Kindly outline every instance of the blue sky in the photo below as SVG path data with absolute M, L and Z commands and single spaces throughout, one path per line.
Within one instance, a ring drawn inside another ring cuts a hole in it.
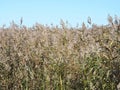
M 46 24 L 50 25 L 52 22 L 54 25 L 59 24 L 60 20 L 61 19 L 63 19 L 65 22 L 66 20 L 73 26 L 75 26 L 78 22 L 81 26 L 82 22 L 85 22 L 86 24 L 88 16 L 90 16 L 92 20 L 92 22 L 100 25 L 103 24 L 107 24 L 107 17 L 109 13 L 112 17 L 113 16 L 115 15 L 120 16 L 120 0 L 0 0 L 0 26 L 4 24 L 9 25 L 9 24 L 13 19 L 15 22 L 15 23 L 19 24 L 21 16 L 22 18 L 23 16 L 23 24 L 28 25 L 26 26 L 31 26 L 37 22 L 42 24 Z

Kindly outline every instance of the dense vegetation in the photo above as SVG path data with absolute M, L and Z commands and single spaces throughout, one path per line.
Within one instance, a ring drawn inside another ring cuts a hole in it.
M 33 27 L 29 28 L 23 25 L 19 25 L 13 24 L 8 28 L 1 27 L 0 30 L 0 90 L 117 90 L 118 85 L 120 82 L 120 20 L 115 18 L 114 20 L 111 16 L 108 17 L 109 23 L 108 25 L 100 26 L 93 24 L 89 21 L 88 23 L 92 26 L 89 28 L 83 23 L 82 27 L 67 27 L 67 24 L 61 21 L 61 27 L 53 26 L 50 27 L 39 24 L 34 25 Z

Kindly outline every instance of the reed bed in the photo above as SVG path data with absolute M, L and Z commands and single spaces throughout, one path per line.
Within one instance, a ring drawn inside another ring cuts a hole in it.
M 118 86 L 120 83 L 120 21 L 118 20 L 118 24 L 114 23 L 109 20 L 109 25 L 99 26 L 93 24 L 91 28 L 86 27 L 84 23 L 83 23 L 82 27 L 67 27 L 67 24 L 63 22 L 61 23 L 61 27 L 54 26 L 50 27 L 39 24 L 37 24 L 30 28 L 23 25 L 19 25 L 13 24 L 8 28 L 1 27 L 0 30 L 0 90 L 118 90 Z

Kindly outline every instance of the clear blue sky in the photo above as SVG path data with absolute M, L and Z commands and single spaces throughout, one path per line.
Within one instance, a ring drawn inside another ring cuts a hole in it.
M 102 24 L 106 24 L 107 22 L 107 17 L 109 13 L 112 17 L 113 16 L 116 14 L 118 16 L 120 16 L 120 0 L 0 0 L 0 26 L 4 24 L 9 25 L 9 23 L 13 20 L 17 23 L 19 24 L 20 18 L 23 17 L 23 24 L 28 25 L 26 26 L 31 26 L 37 22 L 43 24 L 51 24 L 51 23 L 55 24 L 59 24 L 61 18 L 62 19 L 66 21 L 67 19 L 68 21 L 71 25 L 76 25 L 76 23 L 79 23 L 81 25 L 82 22 L 87 22 L 87 17 L 90 16 L 92 20 L 93 23 Z

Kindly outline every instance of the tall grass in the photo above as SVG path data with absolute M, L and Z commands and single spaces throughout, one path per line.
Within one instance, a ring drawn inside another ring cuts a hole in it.
M 105 26 L 98 26 L 94 24 L 91 28 L 86 27 L 84 23 L 81 28 L 68 28 L 65 22 L 61 22 L 61 28 L 57 27 L 50 27 L 39 24 L 36 24 L 33 28 L 29 28 L 25 26 L 20 26 L 13 23 L 9 28 L 5 28 L 1 27 L 0 30 L 0 90 L 117 90 L 117 86 L 120 82 L 120 26 L 120 22 L 118 19 L 119 26 L 109 20 L 112 24 Z

